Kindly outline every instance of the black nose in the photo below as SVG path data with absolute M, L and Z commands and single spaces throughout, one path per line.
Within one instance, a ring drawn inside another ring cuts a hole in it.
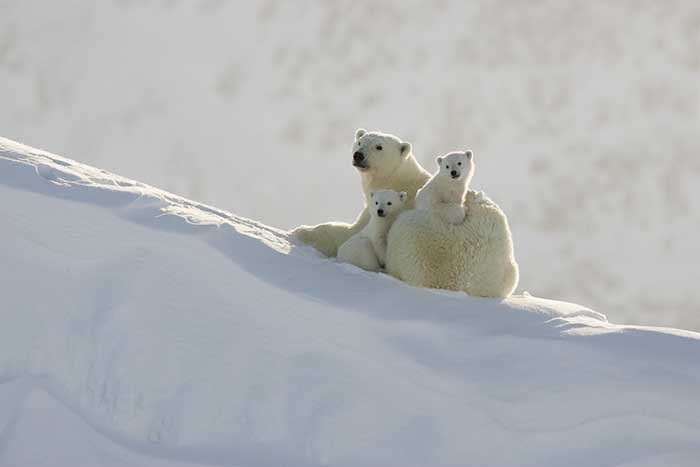
M 458 172 L 456 170 L 452 170 L 451 173 L 451 174 L 453 177 L 457 177 L 458 176 Z
M 384 215 L 384 211 L 383 209 L 379 209 L 378 208 L 377 213 L 380 217 Z
M 363 153 L 358 151 L 354 153 L 353 158 L 354 161 L 359 162 L 363 161 L 365 157 Z

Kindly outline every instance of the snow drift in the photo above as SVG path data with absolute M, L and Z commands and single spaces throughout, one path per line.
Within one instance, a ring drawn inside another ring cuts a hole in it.
M 486 191 L 506 213 L 516 241 L 521 287 L 539 295 L 564 298 L 605 310 L 612 321 L 700 329 L 700 294 L 696 293 L 700 222 L 700 4 L 697 0 L 651 1 L 586 1 L 439 0 L 228 1 L 224 0 L 0 0 L 0 133 L 154 185 L 285 229 L 334 219 L 353 222 L 362 207 L 357 175 L 350 165 L 352 134 L 356 127 L 381 129 L 410 141 L 420 164 L 433 171 L 435 155 L 462 148 L 473 147 L 479 158 L 473 188 Z M 264 155 L 268 163 L 284 170 L 267 170 L 265 178 L 250 176 L 264 169 L 258 158 L 240 155 Z
M 0 466 L 57 465 L 416 466 L 611 466 L 696 465 L 700 455 L 700 334 L 679 330 L 615 325 L 586 307 L 525 296 L 496 301 L 411 287 L 384 275 L 369 273 L 320 257 L 308 248 L 293 244 L 284 232 L 9 140 L 0 139 L 0 217 L 3 223 L 0 254 Z

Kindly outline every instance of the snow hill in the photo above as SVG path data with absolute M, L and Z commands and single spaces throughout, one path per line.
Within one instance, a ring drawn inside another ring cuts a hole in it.
M 608 312 L 611 321 L 700 329 L 700 296 L 697 292 L 697 266 L 700 260 L 700 8 L 699 0 L 639 1 L 388 0 L 258 1 L 212 0 L 0 0 L 0 132 L 5 136 L 55 150 L 76 159 L 283 228 L 337 219 L 351 222 L 361 209 L 358 175 L 350 165 L 352 135 L 358 126 L 394 133 L 411 142 L 418 161 L 432 172 L 436 156 L 461 148 L 474 148 L 478 163 L 473 187 L 487 192 L 508 214 L 517 249 L 522 291 L 576 301 Z
M 284 232 L 58 156 L 0 139 L 0 217 L 2 221 L 0 259 L 0 466 L 164 466 L 168 465 L 297 466 L 697 466 L 700 458 L 700 334 L 681 330 L 613 325 L 603 315 L 578 305 L 519 295 L 503 301 L 471 298 L 463 294 L 413 288 L 384 275 L 372 274 L 320 257 L 307 248 L 293 244 Z

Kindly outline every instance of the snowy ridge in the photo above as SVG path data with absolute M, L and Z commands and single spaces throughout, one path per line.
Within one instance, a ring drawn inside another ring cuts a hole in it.
M 462 294 L 413 288 L 384 275 L 370 274 L 320 257 L 307 248 L 293 244 L 284 232 L 12 141 L 0 139 L 0 215 L 3 220 L 0 280 L 3 300 L 0 314 L 0 465 L 340 465 L 614 466 L 692 465 L 700 455 L 700 335 L 690 331 L 611 325 L 602 314 L 577 305 L 520 295 L 502 301 L 471 298 Z
M 700 295 L 696 293 L 700 222 L 700 38 L 700 2 L 689 0 L 666 2 L 559 2 L 475 1 L 337 0 L 315 2 L 196 0 L 116 0 L 103 2 L 27 0 L 0 0 L 0 128 L 3 134 L 256 220 L 287 229 L 334 219 L 352 221 L 362 207 L 357 173 L 350 165 L 352 134 L 357 127 L 387 131 L 409 141 L 422 167 L 435 169 L 434 156 L 465 147 L 474 148 L 478 163 L 473 188 L 486 191 L 507 213 L 517 247 L 516 256 L 521 267 L 520 287 L 540 296 L 571 300 L 606 312 L 613 322 L 670 326 L 700 331 Z M 263 169 L 258 154 L 280 169 L 255 177 Z

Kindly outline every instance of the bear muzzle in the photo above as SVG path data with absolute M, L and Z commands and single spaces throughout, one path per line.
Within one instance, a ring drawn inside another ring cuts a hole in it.
M 367 169 L 368 165 L 367 160 L 362 152 L 358 151 L 353 154 L 353 161 L 352 165 L 358 168 L 363 169 Z
M 459 178 L 461 174 L 457 171 L 456 170 L 452 170 L 450 173 L 451 177 L 454 179 L 455 179 Z
M 384 217 L 386 216 L 386 212 L 382 209 L 381 208 L 377 210 L 377 215 L 380 217 Z

